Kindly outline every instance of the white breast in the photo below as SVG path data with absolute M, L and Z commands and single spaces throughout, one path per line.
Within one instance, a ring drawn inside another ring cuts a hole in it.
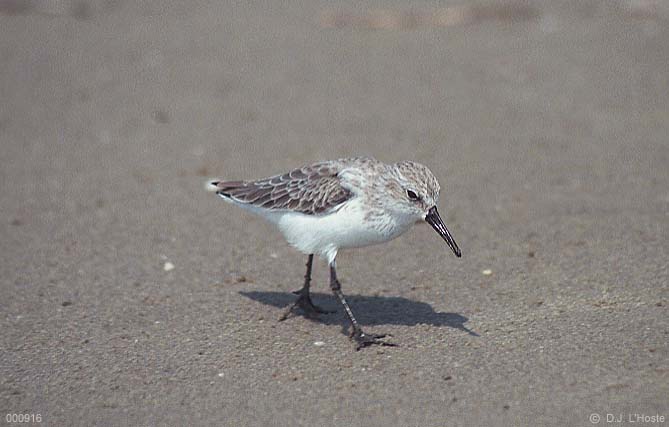
M 345 204 L 337 211 L 327 215 L 315 216 L 292 212 L 281 212 L 268 219 L 276 223 L 290 244 L 305 254 L 316 253 L 330 263 L 336 256 L 338 249 L 360 247 L 384 242 L 392 239 L 410 229 L 411 223 L 399 223 L 388 215 L 375 216 L 370 220 L 365 218 L 366 211 L 358 199 L 353 199 Z

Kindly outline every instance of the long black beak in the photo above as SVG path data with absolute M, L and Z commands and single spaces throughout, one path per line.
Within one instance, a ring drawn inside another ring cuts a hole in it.
M 454 239 L 442 220 L 435 206 L 431 208 L 425 218 L 426 222 L 428 222 L 440 235 L 447 243 L 457 257 L 461 257 L 461 252 L 459 248 Z

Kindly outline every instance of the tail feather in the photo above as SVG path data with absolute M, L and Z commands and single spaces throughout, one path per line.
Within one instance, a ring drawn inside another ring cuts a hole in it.
M 214 180 L 206 183 L 206 187 L 207 191 L 214 192 L 220 196 L 228 198 L 233 196 L 241 190 L 243 193 L 248 184 L 244 181 L 222 181 Z
M 210 192 L 217 192 L 219 191 L 219 187 L 218 187 L 221 182 L 222 181 L 213 180 L 215 181 L 209 181 L 205 183 L 205 189 Z

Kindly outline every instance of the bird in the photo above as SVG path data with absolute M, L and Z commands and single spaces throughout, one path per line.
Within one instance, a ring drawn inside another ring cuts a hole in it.
M 351 327 L 350 338 L 355 341 L 357 350 L 373 345 L 393 346 L 397 344 L 383 340 L 388 334 L 369 334 L 364 332 L 354 315 L 341 289 L 336 270 L 336 256 L 341 249 L 354 248 L 384 243 L 406 233 L 416 222 L 427 222 L 445 241 L 457 258 L 461 257 L 461 251 L 437 210 L 440 188 L 437 178 L 427 167 L 417 162 L 404 160 L 389 165 L 371 157 L 355 157 L 319 162 L 297 168 L 285 173 L 258 180 L 209 180 L 205 187 L 227 201 L 262 217 L 277 226 L 289 244 L 307 256 L 306 271 L 302 288 L 294 292 L 299 297 L 278 320 L 285 320 L 292 313 L 300 309 L 309 317 L 332 313 L 315 305 L 310 296 L 311 273 L 314 255 L 318 255 L 329 264 L 331 291 L 343 307 Z

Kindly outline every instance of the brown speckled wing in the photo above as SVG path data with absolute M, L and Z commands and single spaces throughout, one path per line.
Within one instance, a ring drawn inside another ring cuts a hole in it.
M 340 181 L 337 175 L 339 171 L 336 163 L 324 162 L 296 169 L 285 174 L 255 181 L 234 181 L 211 183 L 217 187 L 217 194 L 231 199 L 237 202 L 272 210 L 290 210 L 311 215 L 323 214 L 349 199 L 352 195 L 350 191 L 341 186 Z

